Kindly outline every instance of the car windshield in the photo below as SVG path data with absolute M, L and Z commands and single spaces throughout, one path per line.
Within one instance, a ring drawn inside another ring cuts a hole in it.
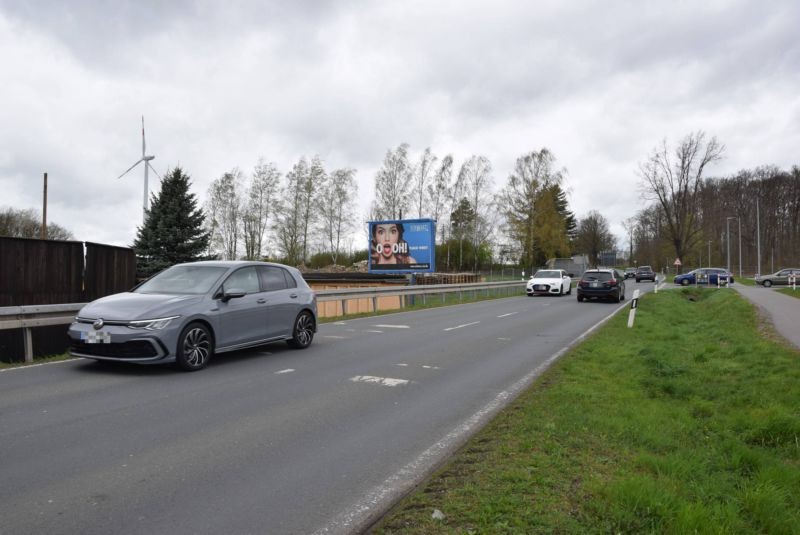
M 561 272 L 554 270 L 544 270 L 536 272 L 533 278 L 537 279 L 550 278 L 561 278 Z
M 651 271 L 651 267 L 649 266 L 641 266 L 637 269 L 640 271 Z
M 228 269 L 224 267 L 198 266 L 185 265 L 183 266 L 174 266 L 156 275 L 137 288 L 132 292 L 147 294 L 175 294 L 198 295 L 207 293 L 219 279 Z
M 611 272 L 588 272 L 583 275 L 583 279 L 587 281 L 607 281 L 613 278 Z

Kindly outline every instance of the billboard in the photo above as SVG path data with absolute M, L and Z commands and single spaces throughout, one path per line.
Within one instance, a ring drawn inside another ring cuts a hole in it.
M 435 272 L 435 221 L 431 219 L 417 219 L 410 220 L 374 221 L 369 223 L 369 272 L 394 273 L 412 273 Z

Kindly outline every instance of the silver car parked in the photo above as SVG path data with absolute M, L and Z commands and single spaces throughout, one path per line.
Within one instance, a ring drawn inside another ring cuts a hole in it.
M 206 261 L 175 265 L 161 272 L 130 291 L 101 298 L 83 307 L 68 331 L 71 343 L 70 352 L 74 356 L 100 360 L 132 362 L 141 364 L 175 362 L 184 370 L 192 371 L 204 368 L 214 354 L 284 340 L 292 347 L 302 349 L 310 345 L 317 328 L 317 311 L 316 296 L 306 283 L 297 269 L 282 264 L 236 261 Z

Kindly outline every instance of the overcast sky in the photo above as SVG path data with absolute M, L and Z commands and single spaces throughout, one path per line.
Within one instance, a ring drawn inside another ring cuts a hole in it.
M 210 182 L 236 166 L 248 174 L 261 156 L 285 173 L 302 156 L 320 155 L 327 169 L 356 168 L 363 217 L 373 197 L 374 176 L 387 150 L 407 141 L 415 158 L 428 146 L 440 157 L 453 153 L 457 166 L 474 153 L 492 161 L 496 190 L 502 188 L 518 156 L 547 146 L 565 169 L 571 208 L 579 218 L 596 208 L 612 223 L 612 231 L 623 237 L 621 222 L 643 207 L 636 168 L 664 138 L 672 146 L 691 131 L 703 130 L 726 146 L 724 159 L 707 171 L 716 177 L 768 163 L 787 169 L 800 163 L 800 1 L 661 2 L 540 1 L 250 2 L 126 1 L 70 2 L 0 0 L 0 206 L 42 209 L 42 172 L 49 173 L 48 219 L 73 231 L 75 239 L 129 246 L 141 221 L 143 174 L 141 166 L 118 181 L 116 177 L 141 157 L 141 115 L 145 118 L 148 151 L 159 174 L 179 164 L 192 178 L 193 189 L 203 203 Z M 151 176 L 151 191 L 158 191 L 158 180 Z

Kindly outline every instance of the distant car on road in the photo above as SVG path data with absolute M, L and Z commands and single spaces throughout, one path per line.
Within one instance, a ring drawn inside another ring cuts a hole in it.
M 677 275 L 673 280 L 674 284 L 679 284 L 685 286 L 697 284 L 702 284 L 717 285 L 721 277 L 723 283 L 726 277 L 729 278 L 730 284 L 734 282 L 733 275 L 724 268 L 699 268 L 685 274 Z
M 572 275 L 563 270 L 538 270 L 526 284 L 526 292 L 528 296 L 541 295 L 558 295 L 571 294 L 572 289 L 571 284 L 571 277 Z
M 101 298 L 84 306 L 68 330 L 71 344 L 70 353 L 75 356 L 108 361 L 122 361 L 142 364 L 176 362 L 183 370 L 192 371 L 204 368 L 214 354 L 284 340 L 292 347 L 302 349 L 310 345 L 317 328 L 317 310 L 316 297 L 297 269 L 279 264 L 259 262 L 227 261 L 206 261 L 174 265 L 129 291 Z
M 643 280 L 649 280 L 655 282 L 656 280 L 656 275 L 651 266 L 645 265 L 644 266 L 640 266 L 636 269 L 635 278 L 637 283 Z
M 592 269 L 584 272 L 582 277 L 577 286 L 577 301 L 581 302 L 585 299 L 597 298 L 598 299 L 609 299 L 619 302 L 625 299 L 625 281 L 623 276 L 615 269 Z
M 625 279 L 632 278 L 636 277 L 637 268 L 633 267 L 629 267 L 625 269 L 624 274 L 623 274 Z
M 798 279 L 797 282 L 800 283 L 800 268 L 785 268 L 773 274 L 755 277 L 756 283 L 765 287 L 769 287 L 773 285 L 785 285 L 789 284 L 789 276 L 793 275 Z

